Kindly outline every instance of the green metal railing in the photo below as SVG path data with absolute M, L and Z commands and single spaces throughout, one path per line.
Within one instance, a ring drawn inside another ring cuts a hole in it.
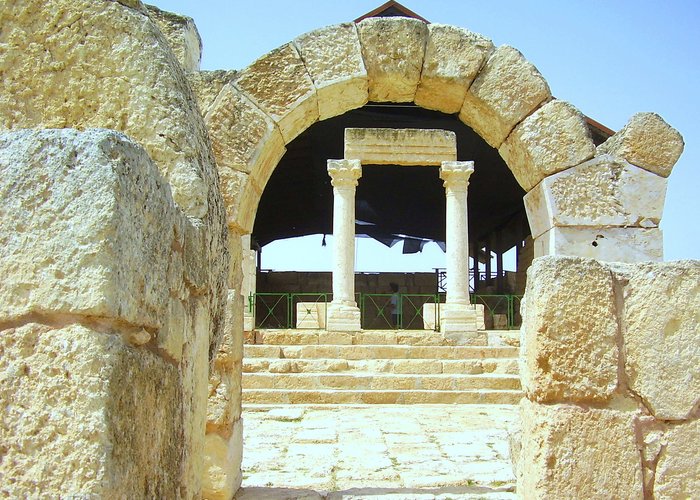
M 439 310 L 445 299 L 445 294 L 397 294 L 396 307 L 392 303 L 393 294 L 356 293 L 356 299 L 361 311 L 361 324 L 363 329 L 424 329 L 426 323 L 433 325 L 439 330 Z M 255 313 L 255 328 L 295 328 L 298 323 L 317 324 L 319 329 L 326 324 L 327 312 L 325 305 L 331 300 L 331 293 L 252 293 L 248 299 L 248 310 Z M 509 329 L 518 328 L 521 322 L 520 311 L 521 295 L 499 294 L 470 294 L 472 304 L 482 304 L 487 315 L 485 319 L 487 329 Z M 432 310 L 430 319 L 425 317 L 424 304 L 437 304 Z M 323 307 L 298 307 L 299 303 L 324 305 Z M 319 315 L 323 315 L 322 321 L 318 321 Z

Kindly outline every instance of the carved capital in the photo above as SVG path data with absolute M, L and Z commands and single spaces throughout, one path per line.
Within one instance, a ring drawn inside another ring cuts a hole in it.
M 358 179 L 362 176 L 361 160 L 350 160 L 346 159 L 338 160 L 328 160 L 327 162 L 327 171 L 332 180 L 331 183 L 333 187 L 355 187 L 358 183 Z
M 446 189 L 455 190 L 466 190 L 468 186 L 470 177 L 474 170 L 474 161 L 442 161 L 440 169 L 440 177 L 444 182 L 443 184 Z

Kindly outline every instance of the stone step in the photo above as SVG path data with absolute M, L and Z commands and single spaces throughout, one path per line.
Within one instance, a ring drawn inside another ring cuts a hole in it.
M 517 404 L 523 396 L 522 390 L 477 390 L 455 391 L 425 390 L 340 390 L 336 389 L 322 390 L 245 389 L 244 389 L 243 390 L 243 402 L 253 404 Z
M 441 333 L 428 330 L 365 330 L 358 332 L 340 332 L 321 330 L 307 330 L 268 329 L 255 331 L 255 345 L 411 345 L 434 346 L 461 345 L 486 345 L 490 336 L 492 338 L 499 333 L 494 331 L 477 333 L 466 335 L 452 335 L 447 337 Z M 510 338 L 513 334 L 508 331 L 504 331 L 503 338 Z
M 423 359 L 454 360 L 477 359 L 510 358 L 514 359 L 518 357 L 518 348 L 509 346 L 419 346 L 397 345 L 244 345 L 244 358 L 326 359 L 355 360 L 378 359 Z
M 305 373 L 288 374 L 272 373 L 245 373 L 243 377 L 243 386 L 247 389 L 274 389 L 301 390 L 322 389 L 381 390 L 403 390 L 458 391 L 486 389 L 520 389 L 520 382 L 518 377 L 514 375 L 466 375 L 458 374 L 436 375 L 421 375 L 358 373 L 353 374 Z
M 258 358 L 252 357 L 243 359 L 243 373 L 313 373 L 324 372 L 329 373 L 362 372 L 405 374 L 470 374 L 474 375 L 488 373 L 518 375 L 518 361 L 514 358 L 496 358 L 453 360 L 431 359 L 369 359 L 357 360 L 335 359 L 298 359 Z

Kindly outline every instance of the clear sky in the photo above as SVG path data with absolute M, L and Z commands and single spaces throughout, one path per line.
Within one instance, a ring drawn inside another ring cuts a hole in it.
M 402 4 L 432 22 L 451 24 L 466 28 L 491 38 L 496 45 L 507 44 L 519 49 L 540 71 L 548 82 L 554 96 L 572 103 L 584 113 L 614 130 L 619 130 L 635 112 L 650 111 L 658 113 L 684 136 L 685 150 L 669 179 L 664 215 L 661 225 L 664 232 L 665 260 L 700 259 L 700 101 L 700 3 L 695 0 L 652 1 L 648 0 L 527 1 L 517 0 L 404 0 Z M 322 1 L 316 0 L 266 1 L 216 0 L 151 0 L 162 9 L 187 15 L 195 20 L 204 43 L 202 69 L 242 69 L 259 57 L 303 33 L 324 26 L 353 20 L 383 4 L 383 0 Z M 313 246 L 320 247 L 319 235 Z

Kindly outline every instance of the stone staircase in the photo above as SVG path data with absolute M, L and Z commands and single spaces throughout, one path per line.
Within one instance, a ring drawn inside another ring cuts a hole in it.
M 452 345 L 442 334 L 429 331 L 386 331 L 338 332 L 291 330 L 262 330 L 255 333 L 254 344 L 244 345 L 243 378 L 243 403 L 267 404 L 516 404 L 522 396 L 518 374 L 517 331 L 489 331 L 488 345 Z

